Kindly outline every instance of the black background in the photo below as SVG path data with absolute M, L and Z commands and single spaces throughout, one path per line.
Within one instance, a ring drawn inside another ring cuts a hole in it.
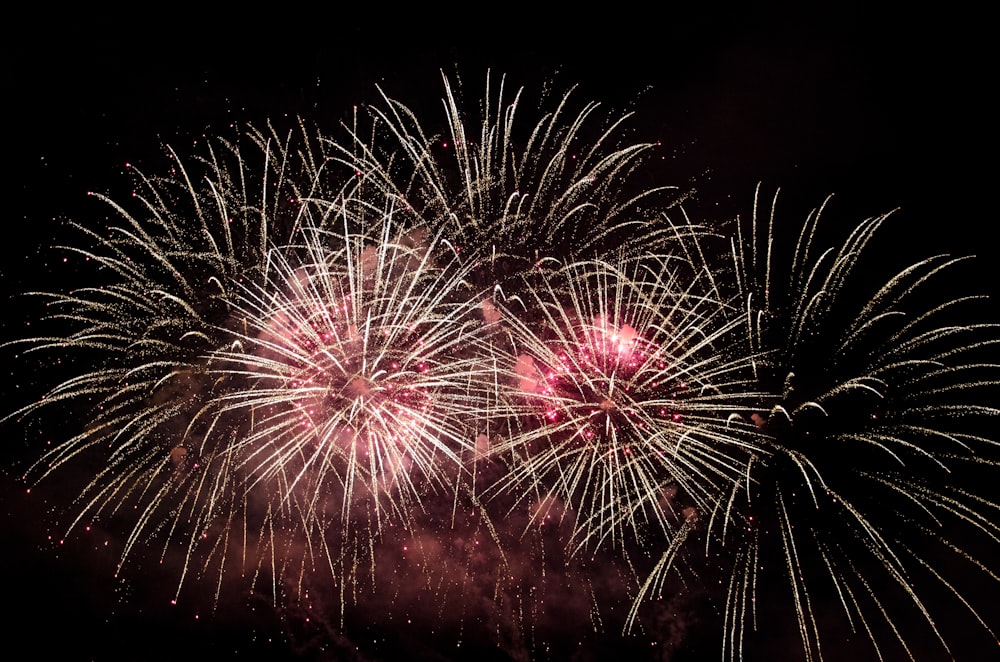
M 135 7 L 133 13 L 90 8 L 59 12 L 36 8 L 8 21 L 5 55 L 7 237 L 0 244 L 3 295 L 54 285 L 60 278 L 48 248 L 63 219 L 94 209 L 85 192 L 111 190 L 125 182 L 125 162 L 160 163 L 161 141 L 183 148 L 197 137 L 240 123 L 299 115 L 331 127 L 349 114 L 352 105 L 377 100 L 376 84 L 426 117 L 440 117 L 441 73 L 459 72 L 469 95 L 481 89 L 487 68 L 529 88 L 553 79 L 557 88 L 580 83 L 578 94 L 616 110 L 638 112 L 632 123 L 638 139 L 659 140 L 663 146 L 656 179 L 694 190 L 693 214 L 709 219 L 749 213 L 758 181 L 768 193 L 780 186 L 788 219 L 795 223 L 830 192 L 836 194 L 833 217 L 845 224 L 899 207 L 880 249 L 909 258 L 941 252 L 979 255 L 975 289 L 997 294 L 994 187 L 995 57 L 986 35 L 986 15 L 897 11 L 850 2 L 809 9 L 770 6 L 630 8 L 622 4 L 570 6 L 547 18 L 532 8 L 478 5 L 426 12 L 380 8 L 318 11 L 286 3 L 214 16 L 165 4 Z M 17 424 L 3 425 L 4 452 L 1 527 L 9 645 L 24 644 L 29 658 L 68 659 L 292 659 L 296 652 L 265 604 L 238 617 L 157 606 L 144 592 L 157 578 L 124 586 L 113 579 L 115 557 L 92 540 L 61 548 L 47 541 L 49 505 L 26 495 L 18 477 L 34 450 Z M 3 320 L 5 340 L 24 329 L 15 302 Z M 22 384 L 5 384 L 6 402 L 20 404 Z M 693 643 L 683 659 L 701 659 L 704 652 Z M 958 649 L 959 659 L 976 659 L 981 650 Z

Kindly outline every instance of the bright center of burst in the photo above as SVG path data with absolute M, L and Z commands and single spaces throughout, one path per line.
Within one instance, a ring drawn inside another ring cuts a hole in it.
M 355 376 L 348 383 L 345 388 L 345 395 L 350 398 L 360 399 L 371 395 L 372 389 L 370 382 L 363 377 L 359 376 Z

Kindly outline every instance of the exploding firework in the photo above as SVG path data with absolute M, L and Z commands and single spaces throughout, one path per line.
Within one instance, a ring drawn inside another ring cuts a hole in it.
M 401 290 L 406 274 L 425 281 L 432 276 L 420 266 L 419 234 L 400 241 L 394 252 L 345 229 L 327 256 L 320 254 L 317 237 L 326 223 L 344 220 L 331 209 L 339 193 L 327 187 L 318 137 L 303 131 L 280 135 L 250 129 L 233 141 L 207 141 L 203 156 L 184 161 L 172 149 L 169 175 L 151 178 L 137 171 L 132 203 L 124 205 L 98 194 L 118 218 L 101 231 L 75 223 L 85 240 L 65 249 L 95 267 L 93 285 L 64 293 L 42 293 L 52 334 L 22 341 L 31 354 L 51 353 L 85 367 L 13 416 L 32 415 L 61 406 L 87 421 L 80 431 L 46 453 L 30 472 L 40 478 L 76 464 L 99 466 L 80 491 L 78 509 L 65 531 L 103 519 L 133 519 L 121 557 L 122 565 L 137 547 L 163 545 L 163 555 L 178 547 L 184 560 L 178 592 L 193 560 L 200 559 L 203 573 L 215 562 L 220 579 L 236 559 L 245 571 L 267 563 L 273 575 L 282 556 L 301 563 L 301 546 L 328 513 L 314 503 L 325 484 L 303 470 L 316 463 L 325 478 L 333 443 L 311 452 L 294 427 L 308 414 L 317 389 L 332 391 L 348 369 L 356 372 L 339 386 L 340 396 L 368 406 L 384 390 L 367 382 L 407 357 L 368 354 L 373 308 L 380 324 L 392 310 L 394 327 L 381 323 L 378 332 L 419 345 L 418 326 L 443 323 L 415 309 L 437 305 L 445 294 L 439 287 L 435 299 L 411 297 L 410 305 L 392 309 L 411 293 Z M 394 455 L 370 426 L 355 431 L 351 417 L 317 433 L 339 441 L 364 484 L 384 483 L 414 459 L 427 470 L 436 460 L 412 446 Z M 434 381 L 431 351 L 421 363 L 402 366 L 388 381 L 415 370 L 426 377 L 394 400 L 414 415 L 431 397 L 425 384 Z M 292 488 L 312 485 L 313 501 L 294 502 Z M 336 474 L 350 495 L 355 473 Z M 356 407 L 372 416 L 388 413 L 369 406 Z M 420 435 L 412 420 L 398 427 Z M 322 375 L 331 380 L 321 386 L 308 383 Z M 291 401 L 297 402 L 293 414 L 282 409 Z M 354 228 L 367 219 L 351 218 Z M 443 343 L 440 333 L 429 342 Z
M 32 353 L 51 353 L 83 367 L 37 401 L 13 415 L 19 417 L 66 406 L 70 415 L 87 419 L 80 432 L 48 451 L 31 471 L 43 477 L 85 457 L 96 458 L 100 468 L 81 491 L 79 510 L 67 529 L 134 508 L 138 515 L 124 554 L 146 534 L 175 528 L 181 518 L 175 506 L 203 488 L 197 480 L 178 480 L 174 468 L 185 461 L 211 465 L 214 459 L 188 457 L 188 427 L 215 390 L 203 357 L 234 339 L 232 331 L 219 323 L 230 315 L 230 298 L 242 282 L 261 278 L 260 269 L 271 241 L 292 235 L 302 194 L 317 181 L 311 164 L 268 134 L 248 131 L 241 143 L 208 142 L 204 157 L 185 162 L 169 149 L 170 170 L 167 176 L 147 176 L 130 166 L 135 176 L 131 202 L 123 205 L 99 193 L 93 196 L 107 204 L 115 218 L 103 230 L 74 222 L 83 239 L 65 248 L 73 259 L 93 269 L 78 278 L 94 282 L 65 293 L 36 293 L 47 300 L 46 320 L 53 335 L 35 337 L 19 343 Z
M 391 236 L 335 235 L 305 227 L 308 242 L 302 247 L 283 246 L 273 251 L 264 282 L 246 286 L 233 300 L 233 316 L 245 329 L 229 347 L 209 354 L 209 372 L 228 387 L 204 413 L 214 436 L 227 421 L 239 421 L 240 430 L 222 448 L 253 477 L 254 489 L 282 502 L 297 502 L 298 520 L 322 531 L 329 529 L 330 508 L 322 505 L 335 495 L 339 502 L 332 512 L 346 522 L 357 504 L 366 500 L 379 528 L 386 517 L 405 524 L 414 513 L 423 510 L 422 499 L 447 485 L 467 457 L 475 453 L 475 430 L 491 379 L 474 350 L 481 319 L 476 297 L 454 298 L 462 289 L 463 270 L 435 264 L 438 240 L 418 231 L 394 240 Z M 290 261 L 297 249 L 305 252 L 305 259 Z M 391 214 L 386 214 L 384 232 L 389 232 Z
M 731 483 L 714 519 L 724 523 L 709 535 L 721 546 L 732 548 L 725 613 L 724 655 L 742 660 L 748 638 L 776 613 L 796 618 L 805 659 L 822 659 L 823 629 L 838 620 L 830 611 L 839 611 L 843 629 L 870 643 L 881 660 L 899 650 L 911 659 L 934 643 L 912 633 L 917 619 L 950 655 L 942 618 L 948 609 L 961 609 L 995 637 L 984 603 L 975 604 L 973 587 L 961 585 L 963 573 L 983 571 L 983 578 L 998 579 L 982 550 L 998 543 L 997 505 L 982 490 L 985 475 L 997 468 L 996 442 L 983 434 L 1000 412 L 992 403 L 998 383 L 997 364 L 989 359 L 998 342 L 995 324 L 979 324 L 981 297 L 963 295 L 940 283 L 963 262 L 945 255 L 924 259 L 884 278 L 883 284 L 866 292 L 862 261 L 889 214 L 862 221 L 842 244 L 817 251 L 817 230 L 825 205 L 808 217 L 785 269 L 772 214 L 765 223 L 757 203 L 749 226 L 739 225 L 733 241 L 736 260 L 733 282 L 744 299 L 747 349 L 755 358 L 755 375 L 767 396 L 750 418 L 761 434 L 744 476 Z M 666 551 L 643 591 L 652 591 L 675 560 L 676 548 Z M 788 603 L 776 598 L 784 585 Z M 789 605 L 789 611 L 769 607 L 773 603 Z
M 547 259 L 591 258 L 617 251 L 636 254 L 673 239 L 677 229 L 663 222 L 662 211 L 678 203 L 683 196 L 670 186 L 649 186 L 649 176 L 641 168 L 657 145 L 626 140 L 624 127 L 630 117 L 602 113 L 598 103 L 576 103 L 573 89 L 556 98 L 527 99 L 524 89 L 511 90 L 504 77 L 497 83 L 489 77 L 478 115 L 460 102 L 460 90 L 444 79 L 444 131 L 427 130 L 419 117 L 403 104 L 383 94 L 384 107 L 371 107 L 368 113 L 358 114 L 348 128 L 349 140 L 329 144 L 334 160 L 356 179 L 351 197 L 381 210 L 385 200 L 401 200 L 420 226 L 440 228 L 445 238 L 477 266 L 477 279 L 485 286 L 521 284 L 520 274 Z M 524 105 L 542 108 L 542 119 L 526 123 L 521 119 Z
M 733 232 L 675 221 L 680 194 L 649 184 L 643 161 L 656 146 L 623 139 L 624 117 L 605 117 L 567 93 L 535 124 L 521 125 L 524 92 L 488 85 L 477 115 L 468 113 L 446 79 L 442 132 L 431 131 L 419 116 L 388 95 L 330 136 L 301 125 L 291 132 L 247 130 L 230 141 L 208 140 L 199 159 L 174 155 L 166 177 L 138 176 L 132 202 L 100 196 L 116 217 L 104 230 L 77 223 L 84 239 L 66 248 L 93 270 L 80 269 L 85 286 L 47 294 L 47 331 L 13 344 L 28 353 L 66 359 L 48 394 L 7 417 L 21 419 L 59 410 L 81 424 L 30 468 L 29 481 L 87 470 L 65 532 L 100 521 L 124 534 L 119 567 L 145 550 L 181 561 L 175 598 L 192 574 L 223 580 L 271 581 L 271 599 L 323 623 L 335 639 L 351 624 L 351 609 L 411 620 L 428 594 L 435 609 L 414 620 L 449 633 L 475 623 L 496 646 L 525 657 L 551 650 L 543 628 L 632 629 L 662 635 L 665 603 L 702 580 L 723 582 L 723 655 L 740 659 L 773 594 L 785 592 L 806 659 L 820 659 L 828 604 L 883 657 L 892 641 L 912 657 L 919 643 L 907 631 L 915 615 L 946 648 L 948 638 L 931 605 L 944 595 L 992 634 L 996 627 L 951 574 L 949 557 L 994 581 L 998 574 L 978 548 L 996 549 L 998 507 L 978 485 L 996 475 L 996 444 L 981 426 L 995 416 L 997 326 L 968 321 L 975 297 L 939 296 L 933 287 L 961 264 L 947 257 L 928 258 L 883 279 L 885 286 L 866 293 L 861 260 L 886 216 L 864 221 L 842 245 L 816 254 L 818 213 L 808 220 L 784 272 L 773 223 L 737 223 Z M 560 623 L 540 605 L 564 603 L 583 586 L 588 606 Z M 969 545 L 952 537 L 954 524 L 979 537 Z
M 536 517 L 572 517 L 578 546 L 596 547 L 607 541 L 621 543 L 626 531 L 640 543 L 648 534 L 674 536 L 680 522 L 692 523 L 718 500 L 720 491 L 742 476 L 747 443 L 729 419 L 745 410 L 752 394 L 745 392 L 752 356 L 731 352 L 741 328 L 739 318 L 715 298 L 708 278 L 690 278 L 690 264 L 683 260 L 675 271 L 672 256 L 647 256 L 639 261 L 571 263 L 535 279 L 529 297 L 501 310 L 507 329 L 498 346 L 508 354 L 499 358 L 509 390 L 510 431 L 496 450 L 498 456 L 510 455 L 510 473 L 495 490 L 513 490 L 537 501 Z

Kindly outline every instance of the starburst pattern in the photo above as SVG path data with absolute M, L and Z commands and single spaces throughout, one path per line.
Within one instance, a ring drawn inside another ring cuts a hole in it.
M 940 604 L 960 609 L 992 633 L 985 605 L 971 603 L 953 580 L 965 570 L 985 570 L 994 581 L 998 576 L 973 552 L 943 534 L 958 530 L 973 546 L 998 542 L 997 503 L 976 491 L 984 469 L 997 467 L 997 442 L 983 433 L 1000 412 L 989 400 L 998 385 L 997 364 L 988 359 L 998 342 L 995 324 L 976 323 L 982 298 L 936 289 L 963 260 L 941 255 L 909 264 L 866 292 L 859 264 L 888 214 L 865 220 L 840 244 L 817 251 L 817 233 L 826 205 L 810 214 L 795 244 L 788 268 L 777 246 L 773 211 L 765 221 L 763 203 L 757 202 L 750 224 L 740 224 L 734 237 L 735 283 L 744 301 L 747 351 L 758 357 L 754 372 L 766 395 L 750 418 L 761 434 L 743 477 L 732 482 L 719 506 L 717 544 L 731 549 L 724 644 L 725 655 L 740 660 L 746 638 L 767 619 L 758 594 L 784 586 L 797 622 L 806 659 L 822 659 L 822 631 L 816 596 L 832 596 L 848 629 L 869 641 L 881 659 L 895 645 L 913 660 L 918 654 L 906 631 L 920 619 L 948 653 L 948 641 L 936 622 L 945 614 Z M 652 593 L 676 560 L 677 549 L 669 548 L 643 588 Z M 864 296 L 849 296 L 858 287 Z
M 555 503 L 572 512 L 579 546 L 596 546 L 607 540 L 620 542 L 627 530 L 640 541 L 651 525 L 658 535 L 673 536 L 678 520 L 692 519 L 711 508 L 722 488 L 740 477 L 748 442 L 730 425 L 729 416 L 746 409 L 750 356 L 728 351 L 740 328 L 739 318 L 708 294 L 711 286 L 696 279 L 687 282 L 688 268 L 673 270 L 671 256 L 648 256 L 641 261 L 571 263 L 539 278 L 529 289 L 532 298 L 501 308 L 508 328 L 499 347 L 509 352 L 501 359 L 507 384 L 512 431 L 496 453 L 511 456 L 510 484 L 497 485 L 547 504 L 538 514 L 546 517 Z M 679 492 L 686 505 L 675 504 Z
M 774 220 L 762 221 L 760 202 L 748 222 L 712 228 L 688 220 L 672 187 L 649 185 L 643 167 L 655 144 L 624 139 L 625 117 L 607 117 L 565 93 L 533 124 L 521 125 L 526 92 L 489 81 L 477 115 L 466 111 L 459 87 L 445 79 L 442 131 L 387 95 L 330 135 L 302 123 L 289 132 L 247 129 L 231 140 L 206 139 L 201 156 L 182 160 L 172 149 L 166 177 L 140 175 L 129 204 L 98 195 L 114 216 L 104 229 L 75 223 L 82 238 L 65 248 L 83 267 L 76 288 L 39 295 L 47 301 L 46 330 L 11 345 L 65 362 L 46 397 L 17 409 L 7 420 L 66 411 L 72 430 L 27 472 L 32 481 L 91 467 L 66 527 L 68 532 L 101 520 L 123 531 L 120 567 L 149 551 L 182 560 L 175 598 L 193 575 L 214 577 L 217 597 L 228 576 L 271 582 L 270 595 L 323 619 L 339 611 L 339 626 L 367 599 L 391 602 L 416 585 L 444 614 L 457 601 L 470 622 L 517 612 L 518 628 L 489 635 L 537 650 L 546 640 L 531 633 L 546 617 L 535 601 L 587 585 L 595 629 L 610 612 L 628 632 L 650 627 L 652 599 L 715 576 L 724 587 L 722 654 L 739 660 L 766 610 L 760 596 L 784 592 L 807 659 L 822 659 L 826 604 L 881 657 L 918 653 L 909 629 L 916 619 L 948 651 L 936 604 L 942 595 L 992 635 L 997 627 L 956 578 L 953 563 L 995 582 L 998 572 L 976 547 L 996 550 L 998 506 L 981 487 L 995 480 L 998 442 L 985 431 L 996 419 L 998 329 L 949 278 L 962 261 L 936 255 L 887 274 L 868 274 L 871 245 L 888 215 L 865 220 L 841 243 L 819 251 L 819 210 L 808 218 L 786 261 Z M 600 565 L 614 569 L 615 589 L 599 588 Z

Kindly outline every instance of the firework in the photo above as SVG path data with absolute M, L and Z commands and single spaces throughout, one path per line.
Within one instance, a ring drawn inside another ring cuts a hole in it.
M 401 494 L 419 501 L 422 490 L 444 482 L 441 462 L 455 468 L 474 450 L 476 419 L 480 417 L 481 390 L 492 382 L 473 351 L 478 328 L 482 326 L 475 297 L 453 302 L 464 272 L 434 265 L 438 240 L 416 232 L 405 237 L 336 235 L 308 229 L 305 260 L 290 263 L 295 246 L 274 250 L 266 282 L 246 287 L 233 301 L 233 313 L 247 329 L 234 342 L 232 347 L 209 354 L 210 373 L 238 386 L 216 399 L 212 419 L 251 421 L 225 452 L 246 458 L 240 461 L 264 482 L 278 477 L 282 487 L 266 489 L 286 496 L 305 478 L 329 490 L 331 481 L 342 490 L 342 513 L 363 496 L 371 498 L 377 516 L 387 508 L 403 518 L 420 504 L 400 502 Z M 395 495 L 385 503 L 379 495 Z
M 961 295 L 939 285 L 962 261 L 948 256 L 931 257 L 901 269 L 867 292 L 861 271 L 866 250 L 889 214 L 862 221 L 842 244 L 817 251 L 817 229 L 825 206 L 810 215 L 794 245 L 790 267 L 784 268 L 772 214 L 764 223 L 758 203 L 749 225 L 739 224 L 732 242 L 736 261 L 733 282 L 745 302 L 746 350 L 756 357 L 755 376 L 767 396 L 749 418 L 762 433 L 743 477 L 732 482 L 713 519 L 723 524 L 708 536 L 730 551 L 723 654 L 733 659 L 742 659 L 747 639 L 776 612 L 762 605 L 783 586 L 798 624 L 805 659 L 821 659 L 826 603 L 837 604 L 848 629 L 869 642 L 881 659 L 896 645 L 911 659 L 931 642 L 914 643 L 914 622 L 922 620 L 933 638 L 950 654 L 945 631 L 938 623 L 946 609 L 959 609 L 996 637 L 982 604 L 977 606 L 959 580 L 964 571 L 984 572 L 983 579 L 998 579 L 981 551 L 998 542 L 997 505 L 980 492 L 984 474 L 997 468 L 996 442 L 982 433 L 999 412 L 990 402 L 999 378 L 990 351 L 997 345 L 996 325 L 975 322 L 981 297 Z M 669 547 L 643 590 L 652 592 L 674 561 L 677 550 Z
M 995 418 L 997 326 L 967 321 L 976 297 L 937 296 L 933 286 L 961 264 L 945 256 L 927 259 L 881 279 L 885 286 L 865 292 L 864 258 L 886 216 L 864 221 L 840 246 L 817 252 L 819 212 L 808 219 L 783 272 L 779 234 L 755 215 L 729 230 L 695 224 L 676 206 L 683 196 L 649 182 L 643 164 L 656 145 L 623 139 L 624 121 L 563 94 L 535 124 L 521 124 L 526 92 L 489 82 L 477 115 L 460 103 L 461 89 L 445 79 L 441 132 L 388 95 L 328 136 L 302 124 L 288 134 L 250 129 L 229 140 L 206 140 L 201 157 L 183 160 L 172 151 L 165 177 L 138 176 L 130 203 L 100 195 L 115 217 L 103 230 L 75 223 L 83 239 L 66 250 L 84 260 L 84 286 L 46 294 L 48 331 L 12 344 L 29 352 L 67 360 L 46 396 L 7 417 L 16 420 L 58 410 L 81 424 L 30 468 L 29 481 L 86 471 L 65 532 L 100 521 L 124 534 L 119 568 L 145 550 L 181 562 L 175 598 L 191 575 L 214 577 L 216 600 L 226 577 L 269 586 L 271 599 L 341 633 L 353 610 L 411 619 L 421 597 L 432 596 L 437 622 L 495 624 L 488 636 L 528 656 L 550 645 L 535 627 L 566 628 L 540 608 L 585 588 L 589 604 L 574 614 L 596 630 L 663 628 L 653 598 L 672 599 L 701 580 L 724 585 L 723 655 L 740 659 L 772 593 L 785 592 L 807 659 L 820 659 L 825 617 L 818 604 L 830 595 L 844 621 L 884 655 L 886 635 L 913 657 L 916 645 L 906 631 L 914 615 L 947 647 L 932 605 L 941 592 L 991 633 L 995 627 L 938 559 L 944 554 L 995 581 L 997 573 L 978 551 L 952 537 L 952 525 L 970 529 L 990 549 L 1000 541 L 996 507 L 974 480 L 996 475 L 996 444 L 980 427 Z
M 692 522 L 718 500 L 719 492 L 742 475 L 747 443 L 729 419 L 745 409 L 753 394 L 743 392 L 751 363 L 749 354 L 729 352 L 741 329 L 738 318 L 713 296 L 707 279 L 689 279 L 690 265 L 682 260 L 675 271 L 672 256 L 647 256 L 639 261 L 571 263 L 543 276 L 530 288 L 531 298 L 501 309 L 509 328 L 498 345 L 508 353 L 499 359 L 509 391 L 510 432 L 496 450 L 498 455 L 511 455 L 508 481 L 494 489 L 513 490 L 538 501 L 537 517 L 572 516 L 578 546 L 596 547 L 606 540 L 620 543 L 625 532 L 640 542 L 646 534 L 673 536 L 680 522 Z
M 322 188 L 321 159 L 296 137 L 250 129 L 233 141 L 206 141 L 203 155 L 184 161 L 169 147 L 170 169 L 165 176 L 148 176 L 130 166 L 135 182 L 130 202 L 121 204 L 104 195 L 93 194 L 110 208 L 113 217 L 103 229 L 72 223 L 83 238 L 64 249 L 88 268 L 79 279 L 93 283 L 65 293 L 33 293 L 48 300 L 45 321 L 53 333 L 17 342 L 32 354 L 51 354 L 81 367 L 44 396 L 11 416 L 20 417 L 63 408 L 72 417 L 86 420 L 80 431 L 48 451 L 29 473 L 39 479 L 74 465 L 99 467 L 83 486 L 66 532 L 101 519 L 134 519 L 121 556 L 122 564 L 137 546 L 162 544 L 164 556 L 172 546 L 181 546 L 188 561 L 203 544 L 224 568 L 228 546 L 210 538 L 209 531 L 235 534 L 234 522 L 246 523 L 247 495 L 228 490 L 234 466 L 227 450 L 231 431 L 202 425 L 206 408 L 227 389 L 211 371 L 210 356 L 240 340 L 245 328 L 233 313 L 235 296 L 268 279 L 267 264 L 273 247 L 290 241 L 311 218 L 306 196 Z
M 603 114 L 598 103 L 576 103 L 573 88 L 556 98 L 527 99 L 524 89 L 513 90 L 502 76 L 497 83 L 490 75 L 477 114 L 460 101 L 461 90 L 444 77 L 444 131 L 430 131 L 413 111 L 383 93 L 384 105 L 356 115 L 348 130 L 349 139 L 327 144 L 334 161 L 356 180 L 350 197 L 381 210 L 385 200 L 399 200 L 420 226 L 440 228 L 448 241 L 478 266 L 476 276 L 481 286 L 520 284 L 520 274 L 547 259 L 589 258 L 621 251 L 636 255 L 672 238 L 676 229 L 663 222 L 662 211 L 678 203 L 683 196 L 670 186 L 648 186 L 649 176 L 641 169 L 657 144 L 626 140 L 625 131 L 629 115 Z M 523 105 L 541 107 L 542 119 L 527 124 L 521 119 Z

